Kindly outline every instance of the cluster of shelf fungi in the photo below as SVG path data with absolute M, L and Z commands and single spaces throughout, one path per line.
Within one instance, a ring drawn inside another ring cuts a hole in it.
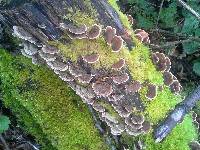
M 140 113 L 145 109 L 141 101 L 139 92 L 143 85 L 147 87 L 146 99 L 152 100 L 156 97 L 158 89 L 162 90 L 161 86 L 157 86 L 150 83 L 142 83 L 132 78 L 126 66 L 126 62 L 124 58 L 119 59 L 116 63 L 113 64 L 111 70 L 101 69 L 95 69 L 91 66 L 97 62 L 101 56 L 97 53 L 81 56 L 78 59 L 76 63 L 69 60 L 64 59 L 62 55 L 57 48 L 46 44 L 44 45 L 38 44 L 32 35 L 25 31 L 22 27 L 14 26 L 13 29 L 13 35 L 21 39 L 23 48 L 21 49 L 21 53 L 28 58 L 32 58 L 32 62 L 35 64 L 47 64 L 61 79 L 69 84 L 83 100 L 86 103 L 92 106 L 99 114 L 99 118 L 107 124 L 111 129 L 111 133 L 114 135 L 119 135 L 125 132 L 130 135 L 136 136 L 150 132 L 151 126 L 150 122 Z M 101 36 L 103 36 L 108 46 L 111 47 L 113 53 L 116 53 L 120 51 L 123 45 L 123 40 L 120 36 L 116 35 L 116 29 L 108 26 L 103 30 L 100 25 L 94 24 L 93 26 L 89 27 L 82 25 L 78 27 L 70 24 L 60 23 L 60 27 L 64 33 L 68 35 L 71 40 L 76 39 L 83 39 L 94 40 Z M 162 53 L 157 52 L 152 54 L 152 59 L 157 69 L 163 73 L 164 81 L 165 85 L 169 86 L 173 92 L 178 93 L 181 89 L 181 85 L 173 74 L 169 72 L 171 65 L 170 59 Z M 135 31 L 136 33 L 136 38 L 142 42 L 150 42 L 148 35 L 144 30 L 139 29 Z M 111 107 L 112 109 L 107 109 Z

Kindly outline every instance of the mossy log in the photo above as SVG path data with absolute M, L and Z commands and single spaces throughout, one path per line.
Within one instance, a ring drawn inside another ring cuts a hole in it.
M 146 44 L 141 42 L 149 42 L 148 34 L 143 30 L 139 30 L 133 31 L 129 22 L 130 18 L 120 12 L 115 0 L 81 0 L 77 1 L 69 0 L 37 0 L 30 3 L 26 3 L 16 7 L 11 7 L 0 11 L 2 22 L 13 29 L 13 35 L 21 39 L 23 49 L 20 52 L 27 57 L 31 58 L 34 64 L 47 65 L 79 95 L 85 103 L 92 106 L 98 113 L 101 120 L 105 122 L 111 129 L 111 134 L 116 135 L 129 136 L 129 140 L 135 137 L 141 136 L 148 149 L 172 149 L 177 146 L 180 149 L 189 149 L 188 143 L 196 137 L 195 128 L 192 124 L 191 116 L 187 116 L 183 122 L 175 128 L 169 137 L 162 144 L 155 144 L 152 134 L 154 129 L 154 125 L 158 124 L 181 100 L 181 96 L 178 93 L 181 87 L 175 76 L 170 73 L 170 68 L 171 64 L 169 58 L 161 53 L 156 53 L 151 56 L 149 49 Z M 191 129 L 190 133 L 186 132 Z

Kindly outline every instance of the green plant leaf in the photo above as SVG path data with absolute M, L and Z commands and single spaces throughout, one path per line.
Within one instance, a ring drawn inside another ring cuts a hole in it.
M 10 121 L 8 117 L 3 115 L 1 116 L 0 117 L 0 133 L 2 133 L 8 129 L 9 127 Z
M 199 77 L 200 75 L 200 62 L 195 62 L 193 66 L 193 70 Z
M 191 42 L 184 43 L 182 44 L 183 46 L 184 52 L 188 54 L 191 54 L 197 51 L 200 46 L 200 43 L 198 42 L 193 41 Z

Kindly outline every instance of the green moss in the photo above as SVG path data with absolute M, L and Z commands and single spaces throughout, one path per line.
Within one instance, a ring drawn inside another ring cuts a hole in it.
M 108 2 L 115 10 L 119 16 L 119 17 L 121 20 L 121 21 L 125 27 L 127 29 L 131 30 L 132 28 L 128 20 L 127 16 L 123 14 L 120 10 L 119 6 L 117 5 L 116 0 L 108 0 Z
M 180 124 L 178 124 L 170 134 L 163 142 L 159 143 L 155 143 L 154 138 L 153 140 L 152 134 L 149 134 L 143 138 L 142 138 L 145 142 L 147 146 L 147 150 L 190 150 L 188 143 L 192 141 L 193 140 L 197 139 L 197 135 L 194 133 L 198 131 L 196 131 L 194 126 L 192 122 L 191 116 L 189 115 L 187 115 L 184 119 L 184 121 Z
M 73 150 L 79 150 L 83 149 L 94 150 L 99 150 L 100 148 L 103 150 L 107 149 L 106 145 L 102 141 L 98 132 L 95 128 L 90 114 L 87 109 L 86 105 L 82 103 L 81 99 L 77 96 L 75 94 L 65 83 L 58 79 L 56 75 L 45 67 L 39 67 L 32 65 L 30 61 L 23 57 L 18 56 L 13 58 L 2 50 L 0 52 L 1 59 L 0 64 L 0 72 L 2 83 L 2 88 L 4 99 L 5 104 L 12 109 L 16 113 L 18 117 L 31 132 L 44 144 L 45 141 L 50 141 L 49 150 L 54 149 L 64 150 L 68 149 Z M 27 78 L 30 81 L 27 83 L 31 86 L 24 86 L 27 82 Z M 24 87 L 26 90 L 21 89 Z M 33 125 L 29 124 L 33 122 Z

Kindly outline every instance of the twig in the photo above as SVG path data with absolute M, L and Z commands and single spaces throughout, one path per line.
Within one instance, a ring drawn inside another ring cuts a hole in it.
M 164 1 L 165 0 L 161 0 L 163 1 L 161 2 L 159 12 L 156 23 L 156 28 L 157 30 L 159 20 L 160 18 L 160 16 L 162 9 Z
M 192 8 L 183 1 L 182 0 L 178 0 L 179 3 L 185 8 L 189 11 L 197 18 L 200 20 L 200 16 L 199 13 L 198 13 Z
M 8 146 L 5 140 L 2 135 L 1 133 L 0 136 L 0 140 L 4 146 L 5 150 L 11 150 Z

